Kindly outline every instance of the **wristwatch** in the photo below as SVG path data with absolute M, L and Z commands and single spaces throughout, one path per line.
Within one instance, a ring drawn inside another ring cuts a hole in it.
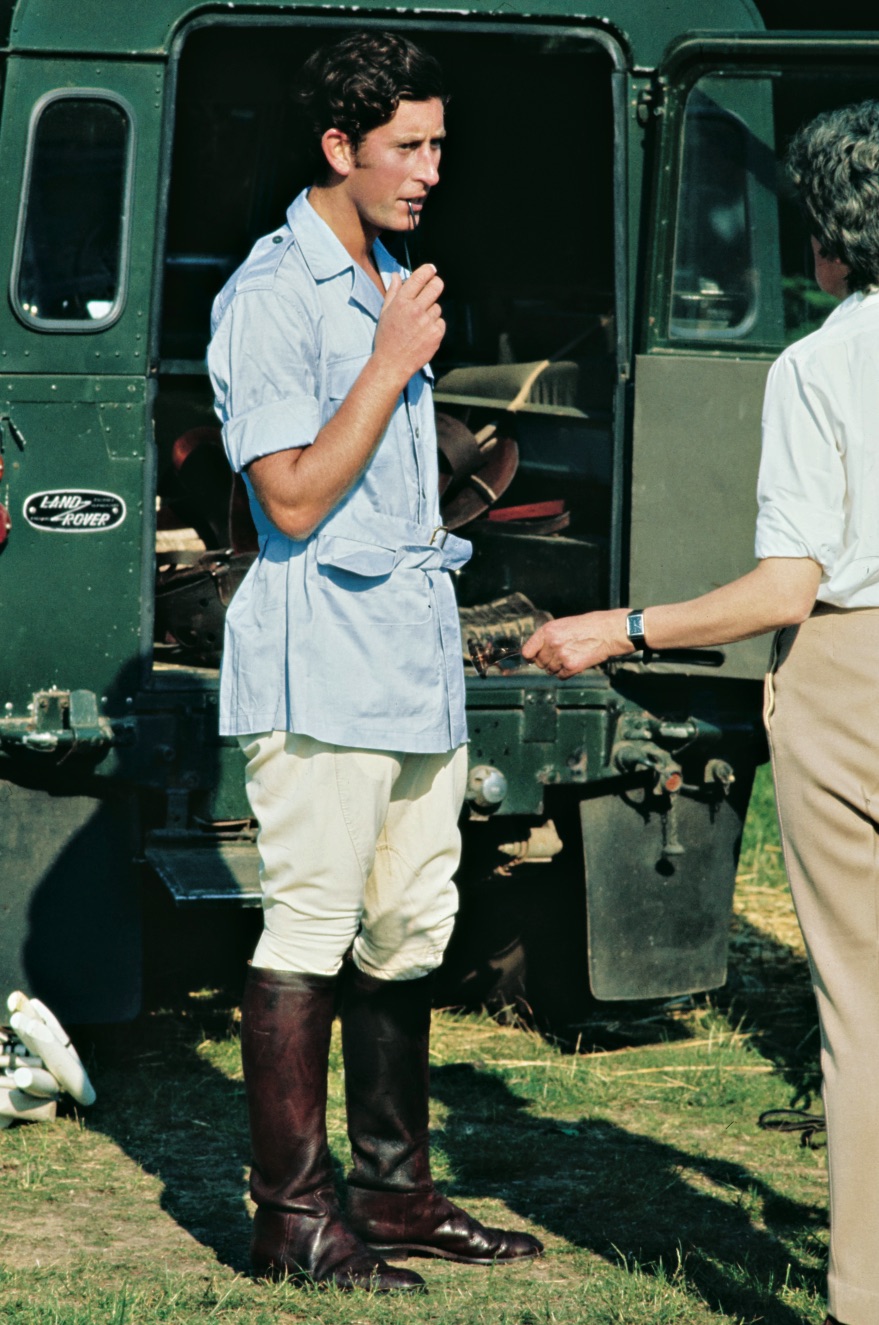
M 644 661 L 648 661 L 651 653 L 645 639 L 644 628 L 644 609 L 629 612 L 626 618 L 626 634 L 634 650 L 642 653 Z

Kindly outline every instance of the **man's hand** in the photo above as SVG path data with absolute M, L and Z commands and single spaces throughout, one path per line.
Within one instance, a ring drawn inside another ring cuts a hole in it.
M 561 679 L 571 677 L 612 657 L 622 656 L 634 652 L 626 633 L 626 609 L 588 613 L 583 615 L 553 620 L 540 627 L 526 642 L 522 649 L 522 657 Z
M 404 284 L 398 274 L 394 274 L 386 294 L 375 337 L 374 356 L 385 368 L 399 375 L 401 390 L 413 375 L 426 365 L 438 350 L 446 330 L 438 300 L 444 286 L 432 264 L 424 264 L 414 271 Z

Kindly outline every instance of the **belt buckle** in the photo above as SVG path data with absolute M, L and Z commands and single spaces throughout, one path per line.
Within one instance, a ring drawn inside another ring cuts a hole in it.
M 439 550 L 443 550 L 446 541 L 450 532 L 449 528 L 443 525 L 439 525 L 434 529 L 429 541 L 429 546 L 437 546 Z M 442 542 L 437 542 L 438 536 L 442 534 Z

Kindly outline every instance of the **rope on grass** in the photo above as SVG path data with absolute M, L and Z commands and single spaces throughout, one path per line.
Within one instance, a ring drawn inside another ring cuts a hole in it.
M 814 1142 L 813 1138 L 819 1133 L 826 1132 L 826 1119 L 822 1116 L 809 1113 L 805 1110 L 798 1110 L 787 1108 L 779 1108 L 765 1111 L 758 1117 L 758 1126 L 763 1129 L 789 1133 L 800 1132 L 800 1146 L 815 1149 L 826 1145 L 826 1140 Z

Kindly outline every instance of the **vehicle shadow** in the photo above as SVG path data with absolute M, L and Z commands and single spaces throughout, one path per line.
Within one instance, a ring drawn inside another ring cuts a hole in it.
M 133 1025 L 80 1028 L 76 1036 L 97 1092 L 97 1101 L 84 1118 L 86 1127 L 111 1139 L 142 1171 L 160 1180 L 159 1207 L 183 1230 L 236 1273 L 247 1273 L 251 1221 L 246 1199 L 250 1151 L 244 1088 L 234 1034 L 238 1012 L 234 1002 L 227 995 L 184 1000 L 172 1009 L 143 1013 Z M 206 1057 L 200 1046 L 228 1043 L 232 1077 Z
M 623 1267 L 666 1276 L 730 1319 L 760 1320 L 769 1325 L 801 1325 L 801 1315 L 779 1298 L 778 1287 L 790 1282 L 821 1293 L 824 1274 L 793 1257 L 782 1237 L 823 1228 L 825 1209 L 785 1198 L 751 1169 L 731 1161 L 707 1157 L 624 1128 L 606 1119 L 583 1118 L 574 1123 L 527 1113 L 528 1101 L 516 1095 L 502 1080 L 469 1064 L 442 1066 L 432 1074 L 433 1095 L 449 1110 L 435 1141 L 447 1153 L 454 1176 L 447 1193 L 465 1206 L 471 1199 L 491 1197 L 551 1233 Z M 488 1119 L 498 1140 L 486 1141 Z
M 537 1025 L 547 1038 L 569 1052 L 605 1051 L 660 1041 L 682 1041 L 692 1038 L 687 1016 L 694 1010 L 716 1011 L 766 1060 L 774 1066 L 787 1089 L 778 1104 L 807 1110 L 820 1106 L 821 1083 L 818 1018 L 807 959 L 740 916 L 735 915 L 727 981 L 720 989 L 694 996 L 649 1003 L 601 1003 L 595 1000 L 582 1018 L 572 1025 Z
M 572 1123 L 540 1114 L 499 1077 L 471 1063 L 452 1063 L 432 1070 L 432 1097 L 444 1106 L 444 1118 L 433 1139 L 452 1176 L 445 1189 L 457 1200 L 499 1199 L 515 1215 L 611 1262 L 671 1276 L 711 1307 L 737 1319 L 761 1319 L 771 1325 L 795 1325 L 800 1317 L 778 1297 L 778 1286 L 791 1280 L 821 1293 L 822 1277 L 816 1269 L 826 1215 L 823 1207 L 789 1200 L 751 1168 L 631 1131 L 608 1119 L 584 1117 Z M 186 996 L 181 990 L 191 987 L 199 926 L 166 952 L 163 985 L 152 992 L 151 1007 L 131 1027 L 96 1027 L 86 1038 L 99 1101 L 87 1114 L 87 1126 L 112 1138 L 143 1170 L 161 1181 L 161 1206 L 169 1217 L 233 1271 L 246 1274 L 250 1225 L 246 1194 L 249 1147 L 245 1102 L 235 1040 L 246 956 L 254 935 L 240 931 L 240 918 L 230 934 L 227 967 L 240 975 L 212 993 Z M 805 962 L 741 921 L 733 948 L 730 982 L 711 1000 L 779 1071 L 779 1105 L 809 1106 L 818 1083 L 814 1009 Z M 582 1029 L 581 1046 L 609 1048 L 683 1038 L 689 1033 L 679 1007 L 597 1008 Z M 809 1264 L 791 1257 L 790 1241 L 807 1250 Z M 337 1103 L 342 1090 L 339 1072 L 332 1071 L 331 1092 Z M 204 950 L 216 956 L 216 929 Z M 168 933 L 160 914 L 157 934 Z
M 582 1117 L 574 1122 L 534 1112 L 534 1106 L 499 1077 L 471 1063 L 454 1063 L 432 1069 L 432 1101 L 444 1106 L 442 1122 L 433 1135 L 434 1149 L 444 1155 L 450 1176 L 443 1189 L 462 1204 L 491 1198 L 505 1204 L 513 1227 L 523 1221 L 620 1266 L 674 1278 L 678 1287 L 733 1319 L 761 1319 L 769 1325 L 798 1325 L 800 1316 L 777 1295 L 780 1284 L 795 1283 L 820 1293 L 823 1281 L 810 1256 L 808 1264 L 790 1253 L 790 1241 L 819 1253 L 826 1211 L 820 1206 L 790 1200 L 745 1164 L 712 1157 L 633 1131 L 605 1118 Z M 113 1139 L 136 1164 L 161 1181 L 161 1206 L 168 1216 L 233 1272 L 246 1273 L 251 1220 L 245 1198 L 249 1151 L 243 1083 L 238 1075 L 235 1036 L 237 1009 L 227 991 L 142 1016 L 133 1027 L 101 1027 L 91 1033 L 91 1065 L 99 1100 L 87 1117 L 87 1126 Z M 339 1101 L 340 1073 L 332 1071 L 331 1094 Z M 214 1046 L 221 1046 L 222 1064 L 211 1061 Z
M 437 1069 L 433 1075 L 433 1093 L 450 1111 L 439 1138 L 456 1176 L 453 1194 L 460 1200 L 491 1194 L 549 1230 L 612 1261 L 677 1275 L 712 1307 L 741 1319 L 760 1319 L 772 1325 L 793 1325 L 802 1318 L 778 1297 L 778 1285 L 795 1281 L 819 1294 L 823 1291 L 823 1231 L 827 1220 L 825 1207 L 790 1201 L 749 1167 L 706 1157 L 624 1129 L 606 1120 L 583 1119 L 573 1125 L 522 1113 L 527 1105 L 495 1077 L 464 1064 Z M 653 1004 L 602 1004 L 594 1000 L 575 1025 L 537 1023 L 544 1035 L 570 1054 L 690 1039 L 689 1013 L 701 1006 L 706 1014 L 719 1013 L 777 1073 L 778 1107 L 821 1113 L 818 1017 L 806 958 L 743 918 L 736 916 L 727 985 L 708 995 Z M 490 1116 L 501 1138 L 502 1156 L 494 1156 L 477 1121 Z M 807 1250 L 808 1264 L 792 1258 L 784 1237 L 793 1237 Z M 540 1155 L 536 1169 L 528 1157 Z
M 775 1066 L 790 1089 L 787 1107 L 808 1109 L 817 1103 L 820 1108 L 821 1076 L 819 1058 L 820 1041 L 817 1011 L 807 958 L 792 951 L 740 916 L 736 916 L 728 980 L 724 987 L 711 996 L 713 1004 L 746 1034 L 752 1047 Z

